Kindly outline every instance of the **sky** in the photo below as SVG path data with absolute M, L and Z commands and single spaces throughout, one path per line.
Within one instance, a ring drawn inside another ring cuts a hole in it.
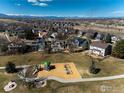
M 81 17 L 124 17 L 124 0 L 0 0 L 0 13 L 12 15 L 25 15 L 42 16 L 55 16 L 72 17 L 76 16 Z

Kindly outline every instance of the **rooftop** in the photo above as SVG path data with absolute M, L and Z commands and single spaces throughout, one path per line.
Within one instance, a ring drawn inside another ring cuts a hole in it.
M 91 44 L 91 46 L 93 46 L 101 48 L 106 49 L 110 44 L 100 41 L 93 41 Z

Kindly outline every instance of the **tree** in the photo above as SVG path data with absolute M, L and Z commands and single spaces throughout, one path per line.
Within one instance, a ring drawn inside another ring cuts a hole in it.
M 91 66 L 89 68 L 90 73 L 95 74 L 96 72 L 96 68 L 95 63 L 96 62 L 92 61 Z
M 99 73 L 101 69 L 96 67 L 96 63 L 93 59 L 92 57 L 91 66 L 89 68 L 89 72 L 93 74 L 95 74 Z
M 111 36 L 112 35 L 108 34 L 106 36 L 105 34 L 104 41 L 107 43 L 111 43 Z
M 30 30 L 26 30 L 25 33 L 25 38 L 29 40 L 31 40 L 35 39 L 36 36 L 35 35 L 32 31 L 33 30 L 28 29 Z
M 99 32 L 96 32 L 94 33 L 92 38 L 95 39 L 97 37 L 98 33 Z
M 8 62 L 6 65 L 5 69 L 7 73 L 13 73 L 17 72 L 17 70 L 15 64 L 11 63 L 13 62 Z
M 6 52 L 8 49 L 7 45 L 1 45 L 0 48 L 1 53 L 2 52 Z
M 75 31 L 75 34 L 78 34 L 79 32 L 79 30 L 77 28 Z
M 103 40 L 105 36 L 104 34 L 100 34 L 100 40 Z
M 89 49 L 89 41 L 87 40 L 85 40 L 83 44 L 83 49 L 85 50 Z
M 51 43 L 50 41 L 46 42 L 45 43 L 45 49 L 48 54 L 50 54 L 52 52 Z
M 32 51 L 30 46 L 28 45 L 22 45 L 24 46 L 20 48 L 19 47 L 18 52 L 24 54 L 29 52 Z
M 124 59 L 124 40 L 121 40 L 117 42 L 113 49 L 112 54 L 115 58 L 116 57 Z

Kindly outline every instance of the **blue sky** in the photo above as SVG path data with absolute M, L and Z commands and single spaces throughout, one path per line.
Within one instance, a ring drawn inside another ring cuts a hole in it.
M 88 17 L 121 17 L 123 16 L 124 18 L 124 0 L 0 0 L 0 13 L 9 14 L 14 14 L 19 15 L 17 14 L 24 15 L 32 15 L 49 16 L 71 16 Z

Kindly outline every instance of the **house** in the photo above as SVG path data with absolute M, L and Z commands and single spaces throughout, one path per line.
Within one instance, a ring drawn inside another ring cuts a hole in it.
M 18 51 L 19 49 L 23 47 L 24 43 L 22 40 L 18 39 L 17 39 L 13 41 L 9 44 L 8 45 L 8 50 L 11 51 Z
M 11 31 L 6 30 L 6 33 L 10 35 L 10 36 L 14 36 L 21 37 L 25 36 L 25 33 L 23 29 L 21 30 L 22 29 L 18 30 L 9 30 Z
M 94 35 L 94 32 L 90 32 L 90 31 L 86 33 L 85 34 L 84 36 L 88 38 L 91 38 L 92 39 Z
M 58 34 L 55 32 L 51 34 L 50 37 L 54 39 L 55 39 Z
M 15 52 L 13 51 L 18 52 L 19 50 L 26 49 L 25 51 L 29 51 L 27 52 L 32 51 L 38 51 L 36 50 L 41 49 L 37 46 L 41 44 L 39 43 L 35 40 L 25 40 L 17 39 L 13 41 L 8 45 L 8 50 L 11 51 Z
M 121 38 L 116 36 L 112 36 L 111 39 L 112 41 L 110 42 L 115 43 L 120 40 L 121 40 Z
M 37 51 L 38 49 L 38 45 L 37 40 L 24 40 L 25 45 L 29 46 L 30 47 L 30 51 Z
M 20 45 L 22 44 L 16 44 L 12 43 L 8 45 L 8 50 L 10 51 L 14 51 L 12 50 L 17 51 L 24 46 Z
M 99 41 L 99 40 L 103 40 L 104 36 L 104 34 L 98 33 L 95 39 Z
M 60 40 L 52 42 L 51 46 L 52 50 L 52 52 L 56 52 L 64 50 L 64 46 L 62 45 L 63 41 L 58 41 Z
M 45 45 L 45 40 L 41 38 L 38 38 L 37 41 L 38 47 L 38 51 L 44 51 Z
M 83 33 L 82 31 L 79 31 L 77 37 L 81 37 Z
M 39 31 L 38 34 L 39 38 L 42 38 L 47 36 L 48 32 L 44 30 L 43 31 Z
M 104 56 L 103 57 L 107 55 L 110 55 L 112 50 L 112 46 L 110 44 L 102 42 L 103 41 L 95 41 L 93 42 L 92 42 L 90 46 L 90 51 L 89 49 L 90 53 L 92 53 L 100 56 Z
M 70 46 L 71 49 L 72 47 L 73 51 L 79 51 L 88 49 L 89 44 L 87 40 L 82 38 L 76 37 L 73 39 L 72 39 L 71 43 L 72 42 Z
M 101 40 L 101 34 L 98 34 L 95 39 L 97 40 Z

